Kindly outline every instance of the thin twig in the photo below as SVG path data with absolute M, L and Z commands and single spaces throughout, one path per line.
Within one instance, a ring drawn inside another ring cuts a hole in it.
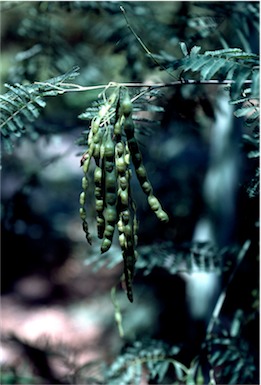
M 57 90 L 60 95 L 66 92 L 83 92 L 88 91 L 97 90 L 110 87 L 118 87 L 141 88 L 145 87 L 149 90 L 160 88 L 171 87 L 181 85 L 214 85 L 212 84 L 221 85 L 230 85 L 236 82 L 233 80 L 222 80 L 224 81 L 216 80 L 204 80 L 206 81 L 198 80 L 177 80 L 177 81 L 166 83 L 158 83 L 150 84 L 133 82 L 135 83 L 123 83 L 111 82 L 109 85 L 107 84 L 91 86 L 83 86 L 71 83 L 59 83 L 63 86 L 68 87 L 74 87 L 66 89 L 60 86 L 49 83 L 43 82 L 34 82 L 35 85 L 46 86 L 52 87 L 52 89 Z M 252 84 L 252 80 L 246 80 L 243 84 Z M 51 91 L 50 89 L 45 91 Z
M 153 55 L 146 46 L 141 39 L 136 33 L 130 24 L 127 17 L 125 9 L 121 6 L 120 5 L 120 10 L 121 10 L 124 16 L 127 26 L 130 30 L 133 35 L 134 35 L 136 39 L 147 54 L 157 66 L 158 66 L 163 70 L 167 72 L 170 76 L 176 79 L 176 77 L 163 65 L 158 62 Z

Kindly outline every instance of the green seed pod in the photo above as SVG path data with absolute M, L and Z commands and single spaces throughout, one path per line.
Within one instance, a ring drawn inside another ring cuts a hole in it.
M 88 229 L 88 225 L 85 219 L 82 223 L 83 229 L 83 230 L 86 234 L 86 238 L 89 244 L 91 245 L 92 242 L 91 239 Z
M 116 204 L 117 198 L 117 197 L 115 193 L 107 192 L 106 193 L 106 204 L 108 204 L 112 206 L 114 206 Z
M 110 106 L 115 102 L 118 97 L 119 93 L 119 89 L 118 86 L 115 90 L 115 91 L 112 92 L 108 99 L 108 102 L 107 102 Z
M 126 266 L 125 261 L 127 258 L 128 257 L 124 256 L 124 273 L 126 288 L 127 292 L 127 296 L 130 302 L 133 302 L 133 298 L 132 285 L 133 274 L 131 270 Z M 125 254 L 127 253 L 122 253 Z
M 127 166 L 128 165 L 130 164 L 130 153 L 126 153 L 124 156 L 124 160 Z
M 131 154 L 132 159 L 135 169 L 139 168 L 142 162 L 142 155 L 139 149 L 138 143 L 134 137 L 132 137 L 129 141 L 128 139 L 128 144 L 129 150 Z
M 106 104 L 102 105 L 98 113 L 99 118 L 103 118 L 107 113 L 110 107 L 107 102 Z
M 129 197 L 127 189 L 126 190 L 122 190 L 120 191 L 120 195 L 121 203 L 125 206 L 129 205 L 128 204 L 128 201 Z
M 126 225 L 124 227 L 124 233 L 126 237 L 126 238 L 131 237 L 132 237 L 132 228 L 130 224 Z
M 104 169 L 105 167 L 105 171 L 111 173 L 113 170 L 115 165 L 114 160 L 115 159 L 111 160 L 112 161 L 106 159 Z
M 138 177 L 147 179 L 147 175 L 146 170 L 144 166 L 145 165 L 141 165 L 136 169 L 136 173 Z
M 93 134 L 96 134 L 99 130 L 99 126 L 101 121 L 100 117 L 97 116 L 93 118 L 91 123 L 91 127 Z
M 102 242 L 101 249 L 101 253 L 103 253 L 109 250 L 110 246 L 111 246 L 112 242 L 110 239 L 106 238 L 104 238 Z
M 126 165 L 127 167 L 124 157 L 119 157 L 121 158 L 116 158 L 116 167 L 118 172 L 120 173 L 124 173 L 126 169 Z
M 127 117 L 131 114 L 132 110 L 132 103 L 127 89 L 124 96 L 124 97 L 121 103 L 121 107 L 122 113 L 123 113 L 125 117 Z
M 116 177 L 115 172 L 106 172 L 105 177 L 105 181 L 106 191 L 112 191 L 112 192 L 116 191 Z
M 127 225 L 129 223 L 130 217 L 130 213 L 128 209 L 126 211 L 125 209 L 122 213 L 122 220 L 125 225 Z
M 98 199 L 102 199 L 102 188 L 97 186 L 94 191 L 95 191 L 95 198 Z
M 116 145 L 116 152 L 119 157 L 123 155 L 124 151 L 124 146 L 122 142 L 118 142 Z
M 82 186 L 83 190 L 87 190 L 89 184 L 88 180 L 86 176 L 85 175 L 82 179 Z
M 102 214 L 98 214 L 100 215 L 96 217 L 97 225 L 97 234 L 99 239 L 102 239 L 104 234 L 105 226 L 105 220 Z
M 104 203 L 103 200 L 96 200 L 96 211 L 98 212 L 102 212 L 104 207 Z
M 91 130 L 90 129 L 88 136 L 88 145 L 90 146 L 92 142 L 93 135 L 93 131 Z
M 97 166 L 95 169 L 94 174 L 94 180 L 95 184 L 100 184 L 102 180 L 102 170 L 101 168 Z
M 84 160 L 83 166 L 83 170 L 84 174 L 87 174 L 89 167 L 90 161 L 90 157 L 88 153 L 88 157 Z
M 101 138 L 99 132 L 97 133 L 93 136 L 92 141 L 95 145 L 96 144 L 100 143 Z
M 86 202 L 86 193 L 85 192 L 81 192 L 79 200 L 81 206 L 84 206 Z
M 151 185 L 149 181 L 145 181 L 141 186 L 142 188 L 145 193 L 146 194 L 148 195 L 153 193 L 153 190 Z
M 93 152 L 93 156 L 96 162 L 97 163 L 98 163 L 100 156 L 100 144 L 95 144 L 94 147 Z
M 119 182 L 121 189 L 124 190 L 126 189 L 128 185 L 128 181 L 126 177 L 127 176 L 122 176 L 121 178 L 120 176 Z
M 163 222 L 168 222 L 169 220 L 169 218 L 166 212 L 165 212 L 161 209 L 160 209 L 155 212 L 155 213 L 158 219 Z
M 85 208 L 81 207 L 79 210 L 80 216 L 80 218 L 84 221 L 85 220 L 87 216 Z
M 161 206 L 158 200 L 155 196 L 151 195 L 148 198 L 148 202 L 152 210 L 155 211 L 162 208 L 161 207 Z
M 112 239 L 112 238 L 114 231 L 114 226 L 110 225 L 106 225 L 104 235 L 105 238 Z
M 108 160 L 108 158 L 112 158 L 114 157 L 115 149 L 115 144 L 112 139 L 109 131 L 106 138 L 105 146 L 105 150 L 104 155 Z
M 116 223 L 117 215 L 116 207 L 114 206 L 108 206 L 106 210 L 105 218 L 108 223 L 110 224 L 114 224 Z
M 115 123 L 114 128 L 114 135 L 119 135 L 119 137 L 122 133 L 122 130 L 120 121 L 119 120 Z
M 127 116 L 124 122 L 124 129 L 127 139 L 128 140 L 132 139 L 134 136 L 134 124 L 132 118 L 129 116 L 128 118 Z
M 117 225 L 119 233 L 123 233 L 124 229 L 124 226 L 121 218 L 117 223 Z
M 124 249 L 126 241 L 126 237 L 125 237 L 124 233 L 121 233 L 119 236 L 119 243 L 122 249 L 123 247 Z

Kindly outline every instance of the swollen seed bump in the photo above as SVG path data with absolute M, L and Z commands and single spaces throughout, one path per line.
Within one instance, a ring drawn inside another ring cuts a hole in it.
M 81 192 L 79 200 L 80 204 L 80 205 L 84 206 L 86 201 L 86 196 L 85 192 Z
M 85 208 L 82 207 L 79 209 L 80 217 L 83 221 L 85 220 L 87 215 L 86 216 L 86 212 Z
M 104 239 L 103 239 L 101 247 L 101 253 L 103 253 L 109 250 L 110 246 L 111 246 L 112 242 L 110 239 L 106 238 Z
M 82 186 L 83 190 L 86 190 L 87 189 L 89 184 L 88 179 L 84 176 L 82 179 Z
M 168 222 L 169 220 L 169 218 L 167 214 L 161 209 L 155 212 L 155 213 L 159 220 L 163 222 Z
M 96 200 L 96 211 L 98 212 L 102 212 L 103 210 L 103 205 L 104 207 L 103 200 Z
M 160 208 L 161 208 L 160 204 L 158 200 L 155 196 L 152 195 L 148 197 L 148 202 L 152 210 L 155 211 L 159 209 Z

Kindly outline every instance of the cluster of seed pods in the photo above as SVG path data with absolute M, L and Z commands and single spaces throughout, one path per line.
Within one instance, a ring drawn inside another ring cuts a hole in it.
M 112 243 L 114 232 L 117 226 L 124 264 L 124 273 L 126 289 L 129 300 L 133 301 L 132 283 L 135 263 L 137 259 L 137 253 L 136 249 L 137 243 L 138 222 L 136 216 L 136 206 L 131 193 L 131 161 L 142 189 L 147 196 L 149 205 L 159 219 L 164 222 L 168 222 L 168 217 L 157 198 L 153 194 L 153 189 L 146 173 L 138 143 L 135 137 L 134 123 L 132 117 L 132 103 L 127 88 L 117 86 L 108 99 L 104 98 L 104 102 L 97 115 L 92 121 L 88 137 L 88 149 L 84 154 L 81 161 L 84 174 L 82 181 L 82 191 L 80 195 L 80 215 L 87 240 L 91 245 L 91 238 L 89 233 L 85 206 L 86 202 L 86 194 L 88 187 L 88 176 L 91 158 L 95 161 L 94 177 L 97 227 L 97 236 L 102 240 L 101 247 L 101 253 L 108 251 Z

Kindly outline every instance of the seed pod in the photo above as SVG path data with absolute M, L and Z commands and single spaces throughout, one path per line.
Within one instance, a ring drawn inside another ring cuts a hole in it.
M 107 135 L 106 138 L 105 145 L 104 156 L 108 159 L 112 159 L 114 158 L 115 148 L 115 144 L 112 139 L 111 137 L 110 130 L 109 130 Z
M 132 237 L 132 228 L 130 224 L 126 225 L 124 227 L 124 233 L 126 238 L 128 238 Z
M 161 206 L 158 200 L 155 196 L 151 195 L 148 198 L 148 202 L 152 210 L 155 211 L 159 209 L 160 207 L 161 209 Z
M 115 165 L 114 160 L 106 160 L 105 164 L 104 165 L 104 170 L 107 172 L 111 173 L 113 170 Z
M 106 192 L 108 191 L 115 192 L 116 190 L 116 173 L 112 171 L 113 172 L 106 172 L 105 175 L 105 180 Z
M 102 105 L 98 113 L 99 118 L 101 118 L 102 119 L 107 113 L 110 107 L 111 106 L 107 103 L 103 105 Z
M 122 249 L 123 248 L 125 247 L 126 239 L 124 233 L 121 233 L 119 236 L 119 243 Z
M 103 200 L 97 200 L 96 198 L 96 211 L 98 212 L 102 212 L 104 207 L 104 203 Z
M 105 214 L 105 218 L 107 222 L 107 223 L 111 224 L 115 224 L 116 223 L 117 215 L 117 211 L 115 206 L 107 206 L 106 212 Z
M 100 117 L 97 116 L 93 118 L 91 124 L 91 128 L 94 135 L 99 131 L 99 126 L 101 121 Z
M 82 186 L 83 190 L 85 190 L 86 191 L 88 187 L 89 183 L 87 178 L 85 175 L 82 179 Z
M 88 229 L 88 225 L 86 220 L 85 220 L 82 222 L 83 230 L 86 234 L 86 238 L 89 244 L 91 245 L 92 243 L 90 235 Z
M 100 185 L 100 184 L 102 180 L 102 170 L 101 168 L 97 166 L 95 169 L 94 174 L 94 181 L 96 185 Z
M 149 181 L 145 181 L 141 186 L 143 191 L 148 195 L 153 193 L 153 190 L 151 185 Z
M 132 304 L 133 301 L 133 297 L 132 284 L 132 275 L 129 269 L 125 268 L 124 267 L 125 285 L 126 283 L 127 296 L 129 300 Z
M 107 192 L 106 193 L 106 203 L 112 206 L 114 206 L 116 204 L 117 196 L 115 193 Z
M 119 233 L 123 233 L 124 227 L 122 220 L 123 219 L 119 219 L 119 222 L 118 220 L 117 225 Z
M 119 157 L 123 155 L 124 153 L 124 146 L 122 142 L 118 142 L 116 145 L 116 153 Z
M 99 214 L 96 219 L 97 223 L 97 234 L 99 239 L 102 239 L 104 235 L 105 227 L 105 220 L 103 214 Z
M 124 129 L 127 139 L 128 140 L 132 139 L 134 136 L 134 124 L 132 119 L 129 115 L 128 118 L 127 116 L 124 122 Z
M 124 190 L 126 189 L 128 185 L 128 181 L 126 177 L 127 176 L 123 176 L 121 177 L 120 177 L 119 181 L 120 187 L 123 191 Z
M 169 220 L 169 218 L 166 212 L 165 212 L 161 209 L 160 209 L 155 212 L 155 213 L 158 219 L 163 222 L 168 222 Z
M 110 239 L 106 238 L 104 238 L 102 242 L 101 249 L 101 253 L 103 253 L 109 250 L 110 246 L 111 246 L 112 242 Z
M 132 138 L 128 140 L 128 146 L 132 159 L 135 169 L 139 168 L 142 162 L 142 155 L 139 148 L 138 144 L 134 136 Z
M 117 136 L 117 135 L 121 136 L 122 132 L 121 123 L 119 119 L 114 125 L 114 135 Z
M 88 142 L 87 140 L 89 147 L 91 145 L 93 136 L 93 132 L 94 131 L 90 130 L 88 136 Z
M 128 206 L 128 201 L 129 197 L 127 189 L 125 190 L 121 190 L 120 193 L 120 197 L 122 205 L 127 206 Z
M 107 225 L 105 229 L 104 236 L 106 238 L 111 239 L 113 235 L 114 231 L 114 226 L 110 225 Z
M 87 174 L 89 167 L 90 161 L 90 157 L 88 153 L 88 157 L 85 158 L 83 165 L 83 170 L 84 174 Z
M 129 117 L 132 111 L 132 103 L 129 94 L 128 90 L 126 90 L 124 97 L 121 103 L 121 107 L 122 113 L 123 113 L 125 117 Z
M 81 207 L 80 207 L 79 211 L 80 215 L 80 218 L 84 221 L 85 220 L 87 215 L 86 216 L 86 212 L 85 208 Z
M 118 172 L 120 173 L 124 173 L 126 169 L 126 165 L 127 167 L 125 160 L 123 156 L 122 156 L 118 158 L 116 158 L 116 167 Z
M 126 142 L 125 150 L 124 159 L 127 166 L 130 165 L 130 153 L 129 148 L 127 143 Z
M 122 220 L 125 225 L 127 225 L 129 223 L 130 217 L 130 213 L 128 209 L 126 210 L 125 210 L 121 213 L 122 215 Z
M 140 165 L 136 170 L 137 177 L 147 179 L 147 175 L 146 170 L 144 166 L 145 165 Z
M 86 193 L 85 192 L 81 192 L 79 200 L 81 206 L 84 206 L 86 202 Z

